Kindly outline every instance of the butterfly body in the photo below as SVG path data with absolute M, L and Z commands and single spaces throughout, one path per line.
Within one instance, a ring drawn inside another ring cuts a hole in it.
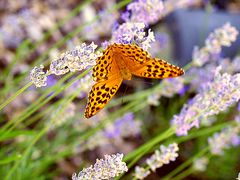
M 96 64 L 93 69 L 93 78 L 96 82 L 92 88 L 89 94 L 89 98 L 85 113 L 85 117 L 89 118 L 96 114 L 100 110 L 104 107 L 115 94 L 120 86 L 123 80 L 131 80 L 133 75 L 141 77 L 149 78 L 164 79 L 162 78 L 176 77 L 185 73 L 181 68 L 168 63 L 166 61 L 155 58 L 152 58 L 148 52 L 143 50 L 142 48 L 136 45 L 126 44 L 114 44 L 109 46 L 104 52 L 102 56 L 98 58 Z

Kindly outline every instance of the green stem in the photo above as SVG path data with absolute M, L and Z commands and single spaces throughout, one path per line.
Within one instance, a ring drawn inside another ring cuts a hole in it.
M 6 100 L 0 105 L 0 111 L 7 105 L 12 102 L 15 98 L 25 91 L 26 89 L 32 85 L 32 82 L 30 82 L 27 84 L 16 92 L 16 93 Z

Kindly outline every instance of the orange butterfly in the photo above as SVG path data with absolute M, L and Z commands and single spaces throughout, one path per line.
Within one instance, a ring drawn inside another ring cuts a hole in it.
M 131 80 L 132 75 L 148 78 L 155 78 L 159 79 L 172 77 L 176 77 L 184 74 L 184 70 L 167 62 L 156 58 L 152 58 L 149 53 L 145 51 L 140 47 L 136 45 L 128 44 L 112 44 L 107 47 L 102 56 L 98 58 L 96 64 L 93 69 L 93 78 L 96 83 L 92 88 L 89 95 L 87 106 L 85 112 L 85 117 L 90 118 L 103 108 L 115 94 L 119 88 L 123 80 Z

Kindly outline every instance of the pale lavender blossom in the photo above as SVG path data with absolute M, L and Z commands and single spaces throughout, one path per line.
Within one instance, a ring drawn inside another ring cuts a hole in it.
M 141 180 L 148 176 L 150 173 L 150 171 L 145 168 L 137 166 L 135 168 L 135 172 L 133 176 L 137 179 L 140 179 Z
M 154 33 L 149 29 L 148 31 L 148 35 L 144 30 L 145 26 L 144 23 L 137 23 L 128 22 L 121 24 L 117 29 L 113 31 L 111 42 L 117 43 L 128 44 L 136 44 L 144 49 L 144 50 L 148 50 L 150 47 L 152 42 L 155 41 Z
M 202 0 L 168 0 L 164 1 L 160 0 L 139 0 L 131 3 L 127 6 L 127 11 L 122 15 L 122 19 L 126 21 L 127 22 L 142 22 L 147 26 L 151 24 L 155 23 L 163 18 L 176 9 L 181 8 L 185 8 L 198 3 Z
M 71 72 L 80 71 L 87 68 L 88 66 L 92 66 L 95 65 L 96 60 L 100 55 L 101 57 L 101 53 L 97 54 L 95 51 L 97 47 L 97 44 L 96 46 L 93 42 L 89 45 L 87 45 L 84 43 L 78 46 L 74 49 L 65 53 L 61 54 L 59 58 L 55 60 L 52 61 L 50 65 L 50 72 L 56 75 L 61 75 L 71 71 Z
M 42 38 L 43 34 L 43 30 L 42 28 L 36 20 L 36 17 L 34 13 L 31 9 L 22 9 L 24 10 L 20 10 L 17 14 L 12 15 L 12 14 L 4 16 L 2 22 L 0 30 L 0 37 L 3 41 L 6 47 L 12 47 L 16 48 L 26 37 L 33 39 L 31 40 L 38 40 Z
M 223 71 L 228 73 L 231 74 L 237 73 L 235 72 L 239 71 L 237 69 L 237 66 L 235 69 L 234 65 L 235 65 L 233 61 L 235 61 L 233 60 L 237 58 L 235 58 L 232 60 L 229 58 L 222 58 L 219 63 L 219 64 L 222 68 Z M 236 70 L 237 70 L 237 71 L 234 71 Z
M 183 135 L 187 135 L 188 131 L 193 127 L 197 127 L 198 128 L 202 120 L 207 118 L 210 116 L 218 114 L 218 113 L 226 110 L 232 105 L 239 101 L 240 95 L 240 73 L 232 75 L 225 73 L 220 75 L 220 66 L 216 70 L 213 81 L 211 82 L 207 82 L 205 86 L 201 90 L 189 103 L 185 104 L 181 111 L 179 115 L 175 115 L 171 122 L 173 126 L 174 126 L 176 130 L 176 134 L 179 136 Z
M 151 169 L 153 171 L 154 171 L 158 168 L 164 165 L 165 164 L 169 164 L 171 160 L 172 161 L 175 161 L 178 156 L 178 155 L 177 151 L 179 150 L 178 145 L 175 143 L 174 143 L 167 146 L 163 146 L 163 145 L 160 146 L 160 150 L 155 150 L 155 152 L 151 157 L 146 160 L 146 162 Z
M 36 87 L 42 87 L 47 85 L 47 73 L 43 71 L 44 66 L 42 65 L 39 66 L 41 67 L 35 67 L 31 70 L 30 74 L 30 78 L 33 83 Z
M 193 65 L 197 66 L 201 66 L 207 62 L 211 60 L 218 59 L 220 53 L 223 46 L 227 46 L 227 47 L 231 46 L 232 43 L 236 41 L 238 33 L 237 29 L 234 27 L 229 24 L 231 23 L 227 23 L 222 26 L 222 27 L 215 29 L 215 31 L 211 33 L 210 34 L 207 38 L 205 42 L 205 46 L 204 47 L 200 49 L 197 47 L 194 48 L 193 55 Z
M 128 113 L 126 113 L 123 117 L 119 118 L 112 124 L 107 125 L 104 132 L 105 132 L 106 137 L 111 138 L 124 137 L 135 136 L 139 134 L 140 134 L 141 130 L 141 125 L 140 121 L 135 120 L 134 118 L 134 114 L 130 112 Z
M 161 93 L 159 92 L 156 92 L 152 93 L 148 96 L 147 101 L 148 104 L 154 106 L 158 106 L 160 104 L 159 100 L 161 96 Z
M 221 47 L 224 46 L 228 47 L 231 46 L 232 42 L 235 42 L 237 38 L 238 32 L 236 28 L 230 25 L 230 23 L 227 23 L 222 26 L 222 27 L 217 29 L 212 33 L 209 36 L 206 40 L 205 43 L 207 50 L 214 53 L 218 53 L 221 51 Z
M 190 68 L 186 73 L 185 78 L 185 83 L 190 83 L 190 86 L 191 90 L 194 90 L 198 92 L 203 88 L 206 86 L 207 86 L 207 82 L 211 82 L 213 80 L 217 65 L 214 63 L 209 63 L 211 64 L 207 64 L 204 68 L 200 68 L 194 67 Z
M 161 19 L 163 10 L 164 9 L 162 0 L 139 0 L 134 2 L 133 2 L 128 5 L 127 8 L 128 11 L 124 18 L 125 21 L 136 22 L 142 22 L 147 25 L 152 24 L 156 22 L 160 19 Z
M 217 155 L 221 155 L 224 153 L 224 149 L 227 149 L 231 147 L 232 146 L 236 146 L 240 145 L 240 123 L 238 120 L 238 116 L 236 119 L 236 125 L 232 126 L 229 126 L 225 128 L 220 132 L 219 133 L 215 133 L 213 136 L 208 138 L 208 141 L 210 148 L 211 153 Z
M 162 82 L 163 87 L 160 92 L 162 96 L 169 97 L 171 97 L 176 94 L 180 92 L 184 87 L 184 79 L 181 77 L 177 77 L 179 78 L 174 78 L 164 79 Z
M 240 173 L 239 171 L 238 176 L 236 179 L 236 180 L 240 180 Z
M 105 179 L 110 179 L 118 176 L 123 173 L 128 171 L 128 169 L 125 162 L 122 161 L 123 157 L 123 154 L 121 154 L 117 153 L 119 154 L 108 155 L 104 155 L 105 159 L 97 159 L 95 164 L 94 165 L 87 168 L 85 168 L 81 171 L 80 171 L 78 175 L 77 174 L 73 174 L 72 179 L 75 180 L 95 180 L 100 179 L 98 180 Z
M 156 169 L 161 167 L 165 164 L 169 164 L 171 160 L 172 161 L 175 161 L 178 156 L 178 153 L 177 153 L 179 149 L 177 144 L 176 143 L 172 143 L 167 146 L 161 145 L 159 150 L 155 150 L 154 154 L 149 158 L 145 161 L 148 166 L 144 168 L 142 167 L 137 166 L 135 169 L 135 173 L 133 174 L 134 178 L 139 179 L 143 179 L 149 175 L 150 174 L 149 167 L 154 173 Z
M 203 172 L 204 171 L 207 169 L 207 166 L 209 162 L 209 159 L 206 157 L 203 157 L 199 158 L 195 160 L 194 160 L 193 164 L 193 168 L 194 170 Z
M 0 40 L 1 38 L 6 47 L 17 47 L 21 42 L 24 38 L 24 32 L 20 25 L 20 21 L 18 16 L 16 15 L 10 15 L 3 18 L 2 23 L 0 30 Z

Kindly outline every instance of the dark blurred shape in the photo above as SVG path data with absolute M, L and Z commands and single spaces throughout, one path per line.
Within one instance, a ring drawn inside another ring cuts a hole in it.
M 174 50 L 174 58 L 179 61 L 179 65 L 183 66 L 184 65 L 191 61 L 192 53 L 194 46 L 198 46 L 200 47 L 204 46 L 204 42 L 208 35 L 216 29 L 222 26 L 227 22 L 230 22 L 231 25 L 236 27 L 240 33 L 240 13 L 229 13 L 225 11 L 221 11 L 207 12 L 204 10 L 198 10 L 182 9 L 174 12 L 167 17 L 166 21 L 170 31 L 172 34 Z M 238 34 L 237 41 L 233 43 L 231 47 L 224 47 L 221 55 L 224 57 L 229 57 L 233 58 L 240 50 L 240 39 Z

